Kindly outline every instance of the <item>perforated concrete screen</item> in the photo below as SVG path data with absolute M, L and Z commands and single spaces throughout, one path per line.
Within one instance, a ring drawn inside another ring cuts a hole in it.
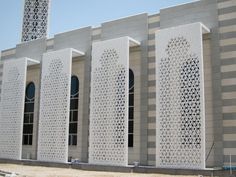
M 0 59 L 0 103 L 1 101 L 1 91 L 2 79 L 3 65 Z
M 72 53 L 71 49 L 66 49 L 57 51 L 43 54 L 42 65 L 41 83 L 40 102 L 39 129 L 38 142 L 38 160 L 40 161 L 57 162 L 66 163 L 68 158 L 68 143 L 69 121 L 70 90 L 71 76 L 71 69 Z
M 21 41 L 24 42 L 33 40 L 41 38 L 46 37 L 48 28 L 48 17 L 50 2 L 50 0 L 25 0 L 24 3 L 24 12 L 22 30 L 22 37 Z
M 129 57 L 129 37 L 123 37 L 115 39 L 99 42 L 93 44 L 92 59 L 91 88 L 90 118 L 89 164 L 115 165 L 124 166 L 128 165 L 128 91 Z
M 165 29 L 156 32 L 156 74 L 157 102 L 156 106 L 157 112 L 156 118 L 157 126 L 157 142 L 156 162 L 157 167 L 170 168 L 181 168 L 200 169 L 205 168 L 205 122 L 204 99 L 203 57 L 202 40 L 203 29 L 208 30 L 200 23 L 195 23 L 177 27 Z
M 6 159 L 10 159 L 21 160 L 22 139 L 23 121 L 24 105 L 25 91 L 26 78 L 27 64 L 30 59 L 24 58 L 18 59 L 13 59 L 4 62 L 3 69 L 1 101 L 0 106 L 0 158 Z

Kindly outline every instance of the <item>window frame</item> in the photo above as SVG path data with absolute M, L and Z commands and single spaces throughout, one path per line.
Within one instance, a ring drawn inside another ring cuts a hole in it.
M 24 112 L 23 128 L 22 143 L 23 146 L 32 146 L 33 144 L 33 139 L 34 121 L 34 115 L 35 97 L 35 85 L 33 81 L 30 81 L 26 86 L 25 95 Z M 27 93 L 28 93 L 28 88 L 29 90 L 31 85 L 33 85 L 33 97 L 30 98 Z M 32 106 L 29 106 L 30 105 Z
M 128 99 L 129 97 L 128 106 L 128 146 L 129 148 L 133 148 L 134 146 L 134 84 L 135 86 L 134 72 L 129 67 L 129 95 Z M 133 79 L 132 87 L 130 84 L 130 80 Z M 129 99 L 132 98 L 132 100 Z M 132 109 L 132 113 L 131 111 Z
M 70 101 L 70 106 L 69 123 L 69 130 L 68 145 L 71 146 L 77 146 L 78 142 L 78 134 L 77 136 L 78 130 L 78 121 L 79 103 L 79 79 L 76 75 L 72 75 L 71 78 L 71 84 Z M 77 84 L 77 92 L 73 94 L 72 95 L 73 82 L 73 78 L 76 78 Z M 72 103 L 76 103 L 75 106 L 72 106 Z M 73 129 L 72 126 L 74 126 L 74 124 L 76 128 Z M 76 115 L 74 118 L 74 114 Z M 76 116 L 76 120 L 74 119 Z M 76 101 L 77 99 L 77 103 Z

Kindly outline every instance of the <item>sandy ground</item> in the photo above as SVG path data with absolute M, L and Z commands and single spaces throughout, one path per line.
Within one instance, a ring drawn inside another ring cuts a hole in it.
M 19 176 L 22 177 L 173 177 L 173 175 L 153 174 L 149 174 L 131 173 L 123 173 L 103 172 L 99 172 L 87 171 L 71 169 L 61 168 L 52 168 L 48 167 L 30 166 L 20 165 L 10 164 L 0 164 L 0 170 L 10 172 L 14 172 L 21 175 Z M 180 177 L 198 177 L 196 176 L 177 176 Z

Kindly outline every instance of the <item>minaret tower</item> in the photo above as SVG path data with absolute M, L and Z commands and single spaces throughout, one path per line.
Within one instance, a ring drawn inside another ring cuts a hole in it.
M 37 39 L 42 38 L 47 36 L 48 24 L 49 11 L 50 3 L 51 0 L 25 0 L 24 5 L 24 12 L 22 29 L 22 33 L 21 42 L 25 42 Z

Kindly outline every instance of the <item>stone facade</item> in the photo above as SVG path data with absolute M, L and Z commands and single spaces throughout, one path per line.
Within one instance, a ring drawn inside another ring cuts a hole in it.
M 89 132 L 89 119 L 91 63 L 91 57 L 92 43 L 125 36 L 129 36 L 140 42 L 142 45 L 130 48 L 130 68 L 134 73 L 134 146 L 128 148 L 128 160 L 131 165 L 135 160 L 142 165 L 156 166 L 156 123 L 156 86 L 156 69 L 155 65 L 156 61 L 155 50 L 155 32 L 167 28 L 191 23 L 200 22 L 207 26 L 211 31 L 203 36 L 204 86 L 205 91 L 206 147 L 206 167 L 218 167 L 229 166 L 229 157 L 232 156 L 232 164 L 236 167 L 236 55 L 236 0 L 203 0 L 195 2 L 181 5 L 160 10 L 160 13 L 151 15 L 143 14 L 133 16 L 101 24 L 101 26 L 96 28 L 88 27 L 55 35 L 54 38 L 48 39 L 44 38 L 16 45 L 16 48 L 6 50 L 1 52 L 1 62 L 14 58 L 27 57 L 41 61 L 42 55 L 47 52 L 67 48 L 73 48 L 85 52 L 85 56 L 74 57 L 72 63 L 72 75 L 76 75 L 79 79 L 80 84 L 79 91 L 79 102 L 78 121 L 77 146 L 69 146 L 68 156 L 74 159 L 78 159 L 83 162 L 88 162 Z M 40 90 L 41 66 L 36 65 L 28 67 L 26 84 L 33 81 L 36 87 L 35 98 L 34 120 L 33 133 L 33 144 L 22 147 L 22 159 L 26 158 L 37 159 L 37 146 Z M 1 86 L 2 69 L 2 65 L 0 65 L 0 84 Z

